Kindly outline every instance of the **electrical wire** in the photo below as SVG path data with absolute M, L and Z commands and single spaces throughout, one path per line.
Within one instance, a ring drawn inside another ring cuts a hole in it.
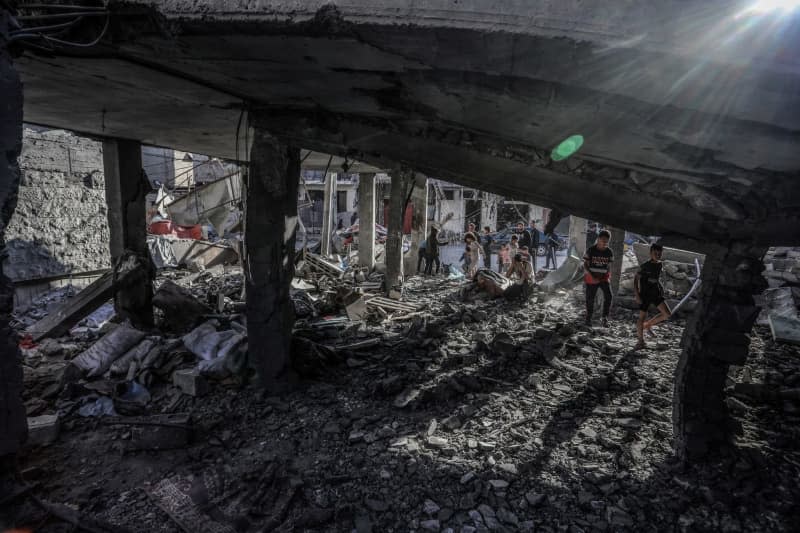
M 18 7 L 28 9 L 50 9 L 58 11 L 74 10 L 87 11 L 107 11 L 107 7 L 77 5 L 55 4 L 47 4 L 35 3 L 33 4 L 24 4 Z
M 86 43 L 78 43 L 67 41 L 44 35 L 43 36 L 47 41 L 68 46 L 83 48 L 89 48 L 94 46 L 98 44 L 105 36 L 109 27 L 111 17 L 107 14 L 104 26 L 101 32 L 96 39 L 90 42 Z
M 70 18 L 80 16 L 94 17 L 99 16 L 108 16 L 109 12 L 106 10 L 101 11 L 80 11 L 72 12 L 41 15 L 34 15 L 20 16 L 16 17 L 18 21 L 27 21 L 47 19 L 57 19 Z
M 18 30 L 12 31 L 9 35 L 13 36 L 17 34 L 28 33 L 37 33 L 59 29 L 65 29 L 70 27 L 78 23 L 85 18 L 82 16 L 80 16 L 74 20 L 64 23 L 57 24 L 46 26 L 42 26 L 27 28 L 29 27 L 24 27 Z

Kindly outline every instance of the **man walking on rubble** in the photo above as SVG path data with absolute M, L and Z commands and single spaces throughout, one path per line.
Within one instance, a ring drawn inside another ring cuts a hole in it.
M 482 243 L 484 255 L 484 267 L 491 270 L 491 247 L 493 240 L 491 236 L 491 230 L 489 226 L 484 226 L 484 233 L 482 236 Z
M 435 262 L 436 267 L 434 272 L 438 275 L 440 268 L 440 264 L 439 249 L 440 243 L 438 239 L 438 230 L 436 227 L 432 226 L 430 230 L 428 238 L 426 242 L 426 261 L 425 274 L 429 276 L 432 272 L 432 268 Z
M 531 264 L 534 276 L 536 272 L 537 266 L 538 249 L 540 245 L 540 236 L 538 228 L 536 226 L 536 221 L 531 219 L 530 225 L 531 243 L 529 247 L 530 252 Z
M 525 227 L 525 223 L 521 221 L 517 223 L 516 232 L 518 236 L 518 240 L 517 244 L 519 249 L 526 247 L 530 250 L 532 250 L 532 254 L 536 254 L 536 250 L 532 248 L 533 244 L 533 240 L 531 234 Z M 534 273 L 535 271 L 535 267 L 533 267 Z
M 587 250 L 583 258 L 586 299 L 586 325 L 591 326 L 596 294 L 599 288 L 603 293 L 603 308 L 602 323 L 604 327 L 608 326 L 608 320 L 612 299 L 610 284 L 611 271 L 610 266 L 613 260 L 613 254 L 608 246 L 611 236 L 608 231 L 604 230 L 599 232 L 596 243 Z

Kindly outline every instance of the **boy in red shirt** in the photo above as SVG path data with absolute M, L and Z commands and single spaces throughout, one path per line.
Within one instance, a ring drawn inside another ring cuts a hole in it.
M 591 326 L 595 300 L 598 289 L 603 291 L 603 310 L 602 323 L 604 327 L 608 326 L 608 315 L 611 307 L 612 297 L 610 286 L 610 265 L 613 260 L 613 254 L 609 247 L 610 234 L 607 230 L 600 231 L 595 245 L 588 248 L 583 258 L 585 275 L 584 274 L 586 298 L 586 324 Z

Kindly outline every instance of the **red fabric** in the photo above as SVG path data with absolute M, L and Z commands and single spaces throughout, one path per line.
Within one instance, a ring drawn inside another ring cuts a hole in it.
M 148 229 L 149 233 L 157 235 L 174 235 L 179 238 L 191 239 L 198 240 L 202 239 L 202 230 L 200 225 L 182 226 L 174 224 L 168 220 L 153 222 Z
M 24 349 L 31 349 L 36 347 L 37 343 L 33 342 L 32 335 L 26 334 L 20 338 L 19 343 L 19 348 Z
M 591 285 L 599 284 L 603 282 L 610 282 L 611 276 L 610 270 L 604 275 L 600 278 L 596 278 L 591 274 L 587 272 L 584 276 L 585 283 Z

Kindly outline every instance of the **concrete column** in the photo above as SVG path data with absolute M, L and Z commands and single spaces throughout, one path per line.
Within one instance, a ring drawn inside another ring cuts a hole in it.
M 331 254 L 331 243 L 333 232 L 336 226 L 337 175 L 334 173 L 330 173 L 325 176 L 323 207 L 323 224 L 321 238 L 321 251 L 322 255 L 327 256 Z
M 483 200 L 481 204 L 481 212 L 480 225 L 479 229 L 482 235 L 484 226 L 489 226 L 493 232 L 497 230 L 497 208 L 499 201 L 499 196 L 489 193 L 483 193 Z
M 411 194 L 411 198 L 410 202 L 413 210 L 411 225 L 411 243 L 409 251 L 404 257 L 404 274 L 408 276 L 417 273 L 417 268 L 419 249 L 419 245 L 422 240 L 426 239 L 427 233 L 428 181 L 427 177 L 421 174 L 417 174 L 414 179 L 414 188 Z
M 402 250 L 403 222 L 409 186 L 413 183 L 413 172 L 403 169 L 394 171 L 391 175 L 391 183 L 387 227 L 387 238 L 384 255 L 386 267 L 385 288 L 388 295 L 394 286 L 402 284 L 403 271 Z
M 586 243 L 587 221 L 586 219 L 571 215 L 570 218 L 569 241 L 569 247 L 575 249 L 574 253 L 579 257 L 583 257 L 586 250 Z
M 129 319 L 134 326 L 146 328 L 153 325 L 152 297 L 153 293 L 152 281 L 155 275 L 147 246 L 146 211 L 146 196 L 150 188 L 142 168 L 141 144 L 136 140 L 108 139 L 103 142 L 103 157 L 110 240 L 110 253 L 116 276 L 124 270 L 135 271 L 125 276 L 125 284 L 118 283 L 115 288 L 115 310 L 118 316 Z
M 676 371 L 673 407 L 673 419 L 676 453 L 683 461 L 696 461 L 710 452 L 717 455 L 720 448 L 730 443 L 732 437 L 739 429 L 728 415 L 724 390 L 730 365 L 742 365 L 747 359 L 750 341 L 749 333 L 759 313 L 754 297 L 766 288 L 767 284 L 761 273 L 764 269 L 761 258 L 766 249 L 749 243 L 733 242 L 725 252 L 707 254 L 702 273 L 702 285 L 696 310 L 685 328 L 682 340 L 683 349 Z
M 13 473 L 6 470 L 16 468 L 12 459 L 27 438 L 27 423 L 25 407 L 22 398 L 23 374 L 16 333 L 11 327 L 14 293 L 14 288 L 10 280 L 3 271 L 3 261 L 0 259 L 0 482 Z M 20 175 L 20 171 L 17 160 L 22 147 L 23 101 L 22 85 L 4 45 L 4 39 L 0 37 L 0 258 L 6 255 L 5 230 L 10 221 L 16 207 Z M 8 13 L 0 7 L 0 36 L 6 33 L 9 21 Z
M 297 222 L 297 194 L 300 172 L 300 149 L 284 145 L 256 125 L 252 143 L 245 199 L 245 249 L 244 262 L 249 357 L 259 376 L 262 386 L 272 391 L 288 367 L 294 314 L 294 310 L 290 294 L 290 284 L 294 274 L 294 259 Z
M 372 270 L 375 264 L 375 252 L 374 248 L 375 238 L 375 173 L 363 173 L 359 175 L 358 197 L 359 233 L 358 243 L 359 249 L 359 263 L 363 266 L 365 266 Z
M 624 246 L 625 230 L 614 227 L 610 228 L 611 237 L 610 246 L 614 259 L 611 265 L 611 287 L 612 293 L 615 297 L 618 292 L 621 277 L 624 255 Z

